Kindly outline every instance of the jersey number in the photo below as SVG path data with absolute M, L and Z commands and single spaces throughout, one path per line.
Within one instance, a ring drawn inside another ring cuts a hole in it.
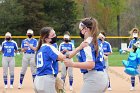
M 43 66 L 43 61 L 42 52 L 39 52 L 37 55 L 37 68 L 39 68 Z

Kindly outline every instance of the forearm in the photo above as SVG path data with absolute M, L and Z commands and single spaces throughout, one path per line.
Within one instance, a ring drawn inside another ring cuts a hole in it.
M 77 47 L 75 50 L 71 51 L 68 57 L 71 58 L 75 55 L 81 50 L 80 47 Z
M 76 68 L 87 69 L 91 70 L 92 69 L 95 67 L 95 63 L 93 62 L 85 62 L 79 63 L 81 62 L 74 62 L 72 66 L 72 67 Z
M 28 46 L 33 50 L 36 51 L 37 48 L 31 45 Z

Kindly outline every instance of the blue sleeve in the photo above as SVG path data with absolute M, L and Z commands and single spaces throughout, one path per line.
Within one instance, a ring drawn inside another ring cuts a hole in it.
M 35 41 L 33 45 L 33 47 L 37 47 L 37 40 L 35 38 Z
M 129 44 L 128 48 L 132 48 L 132 39 Z
M 22 48 L 24 48 L 24 40 L 22 40 L 21 47 Z
M 108 48 L 107 46 L 108 52 L 112 52 L 111 46 L 108 42 Z
M 54 51 L 49 47 L 48 46 L 47 53 L 52 60 L 55 61 L 58 59 L 58 55 L 54 52 L 56 51 Z
M 17 42 L 16 44 L 15 42 L 14 49 L 17 50 L 18 50 Z

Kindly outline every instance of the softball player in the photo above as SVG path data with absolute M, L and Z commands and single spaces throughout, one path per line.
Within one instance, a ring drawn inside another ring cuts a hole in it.
M 10 88 L 13 88 L 14 77 L 14 73 L 15 61 L 14 52 L 17 52 L 18 48 L 17 43 L 13 40 L 12 39 L 11 33 L 7 32 L 5 35 L 5 41 L 2 42 L 2 54 L 3 52 L 2 60 L 3 72 L 3 76 L 5 87 L 6 88 L 8 88 L 8 84 L 7 86 L 8 82 L 7 77 L 8 72 L 8 68 L 9 66 L 10 76 Z
M 68 52 L 72 52 L 70 51 L 74 50 L 74 44 L 70 42 L 70 38 L 69 34 L 64 34 L 64 38 L 62 39 L 65 40 L 61 43 L 60 43 L 59 47 L 59 51 L 65 55 L 67 51 Z M 62 61 L 62 66 L 61 75 L 61 79 L 65 82 L 67 72 L 68 72 L 69 78 L 70 90 L 73 90 L 72 86 L 73 82 L 73 71 L 72 67 L 66 67 L 64 63 Z M 73 58 L 71 58 L 71 61 L 73 61 Z
M 37 50 L 36 57 L 36 61 L 37 69 L 36 76 L 34 81 L 34 85 L 35 91 L 37 93 L 56 93 L 55 86 L 55 82 L 56 76 L 58 73 L 58 63 L 57 59 L 58 60 L 62 61 L 66 56 L 65 56 L 54 47 L 53 45 L 56 41 L 57 38 L 56 37 L 55 30 L 54 32 L 53 28 L 49 27 L 45 27 L 40 30 L 40 36 L 41 34 Z
M 36 68 L 35 61 L 35 53 L 37 45 L 37 40 L 34 38 L 32 38 L 33 34 L 33 30 L 29 29 L 27 31 L 27 34 L 25 34 L 29 37 L 25 39 L 24 39 L 21 44 L 21 50 L 23 53 L 22 64 L 22 68 L 20 74 L 20 82 L 18 88 L 20 89 L 22 86 L 23 81 L 27 68 L 29 64 L 30 66 L 30 68 L 32 73 L 33 81 L 35 77 Z
M 109 64 L 108 61 L 108 57 L 111 53 L 112 55 L 112 50 L 111 46 L 109 42 L 105 41 L 105 35 L 106 37 L 105 32 L 101 32 L 98 37 L 101 42 L 102 42 L 104 54 L 105 63 L 105 67 L 107 72 L 108 73 Z M 108 91 L 109 89 L 111 91 L 112 90 L 111 87 L 110 82 L 109 73 L 108 75 L 109 81 Z
M 108 85 L 108 77 L 106 71 L 104 69 L 104 64 L 105 64 L 103 55 L 102 43 L 98 42 L 97 39 L 97 34 L 98 28 L 97 21 L 95 19 L 91 18 L 86 18 L 82 20 L 79 25 L 81 39 L 82 37 L 85 40 L 89 38 L 93 38 L 89 45 L 88 46 L 83 48 L 78 55 L 78 58 L 80 63 L 76 62 L 72 62 L 71 60 L 65 59 L 64 64 L 69 67 L 81 68 L 81 71 L 83 74 L 84 83 L 82 88 L 81 93 L 101 93 L 105 92 L 106 89 Z
M 132 51 L 133 49 L 133 45 L 138 41 L 140 41 L 140 39 L 138 38 L 140 34 L 139 29 L 137 28 L 133 28 L 130 32 L 131 37 L 133 37 L 133 38 L 130 42 L 128 47 L 128 51 Z M 131 86 L 130 90 L 134 90 L 135 84 L 135 76 L 131 76 L 131 84 L 132 88 Z M 139 77 L 139 82 L 140 80 L 140 75 Z

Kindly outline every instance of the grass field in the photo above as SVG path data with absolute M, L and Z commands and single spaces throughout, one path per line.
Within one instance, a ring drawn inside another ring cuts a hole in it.
M 112 66 L 122 66 L 122 60 L 127 60 L 128 54 L 120 54 L 119 52 L 115 51 L 113 51 L 113 54 L 109 56 L 109 65 Z M 16 55 L 15 60 L 16 58 L 16 67 L 20 67 L 21 66 L 22 54 L 20 55 Z M 0 53 L 0 67 L 2 63 L 2 56 Z M 76 60 L 75 56 L 74 59 Z

